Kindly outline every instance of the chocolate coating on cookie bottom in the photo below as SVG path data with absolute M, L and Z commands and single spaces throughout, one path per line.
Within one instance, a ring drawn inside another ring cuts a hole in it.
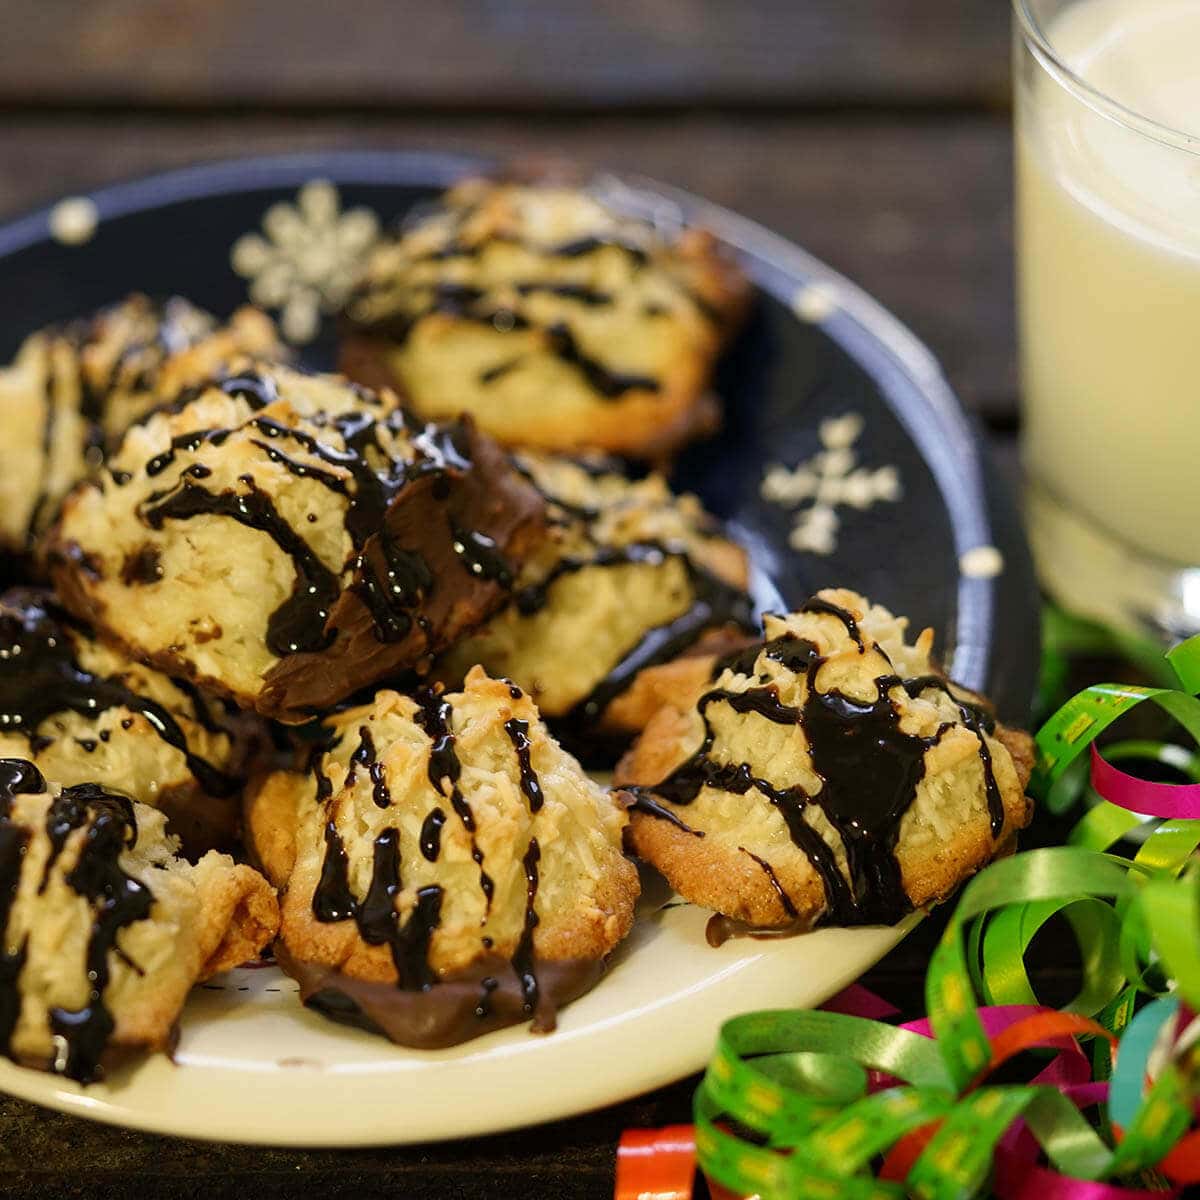
M 367 981 L 350 977 L 326 965 L 306 963 L 295 958 L 281 944 L 276 947 L 277 960 L 285 972 L 299 983 L 302 1002 L 335 1020 L 382 1033 L 397 1044 L 423 1049 L 436 1049 L 455 1045 L 492 1031 L 530 1019 L 526 989 L 516 975 L 509 960 L 493 954 L 483 956 L 464 971 L 440 977 L 435 986 L 422 990 L 400 989 L 390 982 Z M 606 970 L 602 960 L 553 960 L 533 959 L 531 964 L 538 982 L 533 1031 L 549 1033 L 556 1027 L 557 1011 L 592 988 Z

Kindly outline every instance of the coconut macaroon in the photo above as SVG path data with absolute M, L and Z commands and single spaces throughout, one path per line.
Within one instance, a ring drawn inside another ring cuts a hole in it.
M 128 426 L 154 408 L 171 401 L 236 356 L 279 357 L 283 354 L 272 322 L 257 309 L 240 309 L 226 325 L 177 296 L 159 305 L 136 294 L 90 318 L 39 331 L 25 340 L 11 366 L 0 368 L 0 407 L 5 419 L 5 436 L 0 447 L 0 549 L 24 554 L 54 516 L 65 494 L 113 449 Z
M 1032 814 L 1024 789 L 1032 762 L 1030 738 L 997 725 L 980 699 L 955 687 L 931 664 L 932 630 L 906 642 L 907 621 L 849 591 L 826 589 L 789 616 L 765 618 L 765 641 L 727 660 L 709 661 L 702 693 L 689 704 L 662 707 L 617 771 L 616 785 L 631 787 L 637 798 L 631 824 L 631 845 L 687 899 L 714 909 L 744 927 L 805 929 L 820 921 L 832 924 L 892 923 L 911 909 L 938 901 L 1010 843 Z
M 745 591 L 748 567 L 745 552 L 725 537 L 719 524 L 692 495 L 674 495 L 658 473 L 633 482 L 602 462 L 520 453 L 514 460 L 543 493 L 549 505 L 552 538 L 522 569 L 512 601 L 480 630 L 452 647 L 438 667 L 444 679 L 455 683 L 477 662 L 493 675 L 509 677 L 529 691 L 545 717 L 562 718 L 575 732 L 640 730 L 654 712 L 653 700 L 637 682 L 647 668 L 677 657 L 709 639 L 752 630 L 752 603 Z
M 195 687 L 137 663 L 98 641 L 45 591 L 14 589 L 0 596 L 0 756 L 29 759 L 48 777 L 66 785 L 95 782 L 162 810 L 190 854 L 232 845 L 239 825 L 241 774 L 258 741 L 259 723 L 203 696 Z
M 169 1050 L 182 1004 L 193 984 L 256 956 L 273 937 L 278 927 L 278 905 L 272 888 L 256 871 L 212 851 L 193 866 L 175 855 L 175 841 L 165 833 L 163 813 L 89 783 L 66 788 L 47 782 L 34 765 L 17 759 L 0 759 L 0 1051 L 19 1063 L 60 1073 L 83 1083 L 103 1077 L 104 1069 L 133 1051 Z
M 452 188 L 438 211 L 424 216 L 370 257 L 364 279 L 346 307 L 340 365 L 350 375 L 372 385 L 391 381 L 423 417 L 441 420 L 467 410 L 488 433 L 507 444 L 562 451 L 591 447 L 651 459 L 716 426 L 717 408 L 708 391 L 714 362 L 748 306 L 749 284 L 706 232 L 692 229 L 667 237 L 648 223 L 616 214 L 583 189 L 474 181 Z
M 517 687 L 474 669 L 461 693 L 406 696 L 383 690 L 367 705 L 342 712 L 324 722 L 325 747 L 312 753 L 304 770 L 277 772 L 250 789 L 247 840 L 270 877 L 286 887 L 278 962 L 298 980 L 305 1002 L 336 1017 L 368 1025 L 404 1045 L 445 1046 L 533 1017 L 535 1030 L 553 1029 L 556 1010 L 591 987 L 601 975 L 605 957 L 630 930 L 638 887 L 637 873 L 622 851 L 626 811 L 550 738 L 531 699 Z
M 334 376 L 310 376 L 285 367 L 257 365 L 205 388 L 188 403 L 132 426 L 100 475 L 73 491 L 44 547 L 51 577 L 66 606 L 131 655 L 281 721 L 298 721 L 380 678 L 421 664 L 503 604 L 520 564 L 542 538 L 544 501 L 494 444 L 466 424 L 440 427 L 412 424 L 392 393 L 372 393 Z

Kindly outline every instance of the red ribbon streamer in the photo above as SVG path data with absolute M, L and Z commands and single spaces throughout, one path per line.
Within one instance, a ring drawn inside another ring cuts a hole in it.
M 693 1128 L 687 1124 L 648 1130 L 625 1130 L 618 1148 L 614 1200 L 691 1200 L 695 1173 L 695 1141 Z

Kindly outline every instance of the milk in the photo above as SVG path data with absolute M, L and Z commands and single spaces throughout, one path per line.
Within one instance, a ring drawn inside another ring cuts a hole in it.
M 1124 126 L 1041 70 L 1022 72 L 1018 83 L 1017 170 L 1018 273 L 1026 464 L 1031 475 L 1064 505 L 1134 548 L 1183 564 L 1200 565 L 1200 0 L 1082 0 L 1051 21 L 1046 33 L 1059 58 L 1092 87 L 1137 114 L 1168 128 L 1160 134 L 1170 145 Z

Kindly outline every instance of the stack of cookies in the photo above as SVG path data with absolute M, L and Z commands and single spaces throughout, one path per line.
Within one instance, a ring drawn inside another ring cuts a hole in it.
M 551 1030 L 557 1009 L 592 986 L 632 925 L 639 884 L 632 854 L 662 871 L 684 897 L 722 913 L 713 935 L 890 920 L 941 897 L 1009 843 L 1026 820 L 1027 743 L 939 673 L 928 632 L 909 644 L 904 622 L 853 593 L 825 593 L 760 630 L 747 592 L 748 558 L 698 502 L 626 460 L 658 463 L 720 418 L 710 387 L 715 362 L 747 310 L 749 285 L 701 230 L 668 237 L 573 188 L 471 181 L 375 251 L 341 318 L 341 376 L 299 370 L 262 313 L 246 308 L 224 323 L 184 301 L 132 297 L 90 318 L 31 334 L 0 381 L 9 434 L 0 450 L 0 543 L 16 582 L 0 603 L 0 1052 L 87 1082 L 129 1050 L 166 1048 L 190 986 L 237 963 L 272 951 L 313 1008 L 414 1046 L 445 1046 L 518 1021 Z M 619 764 L 616 789 L 597 784 L 577 758 Z

